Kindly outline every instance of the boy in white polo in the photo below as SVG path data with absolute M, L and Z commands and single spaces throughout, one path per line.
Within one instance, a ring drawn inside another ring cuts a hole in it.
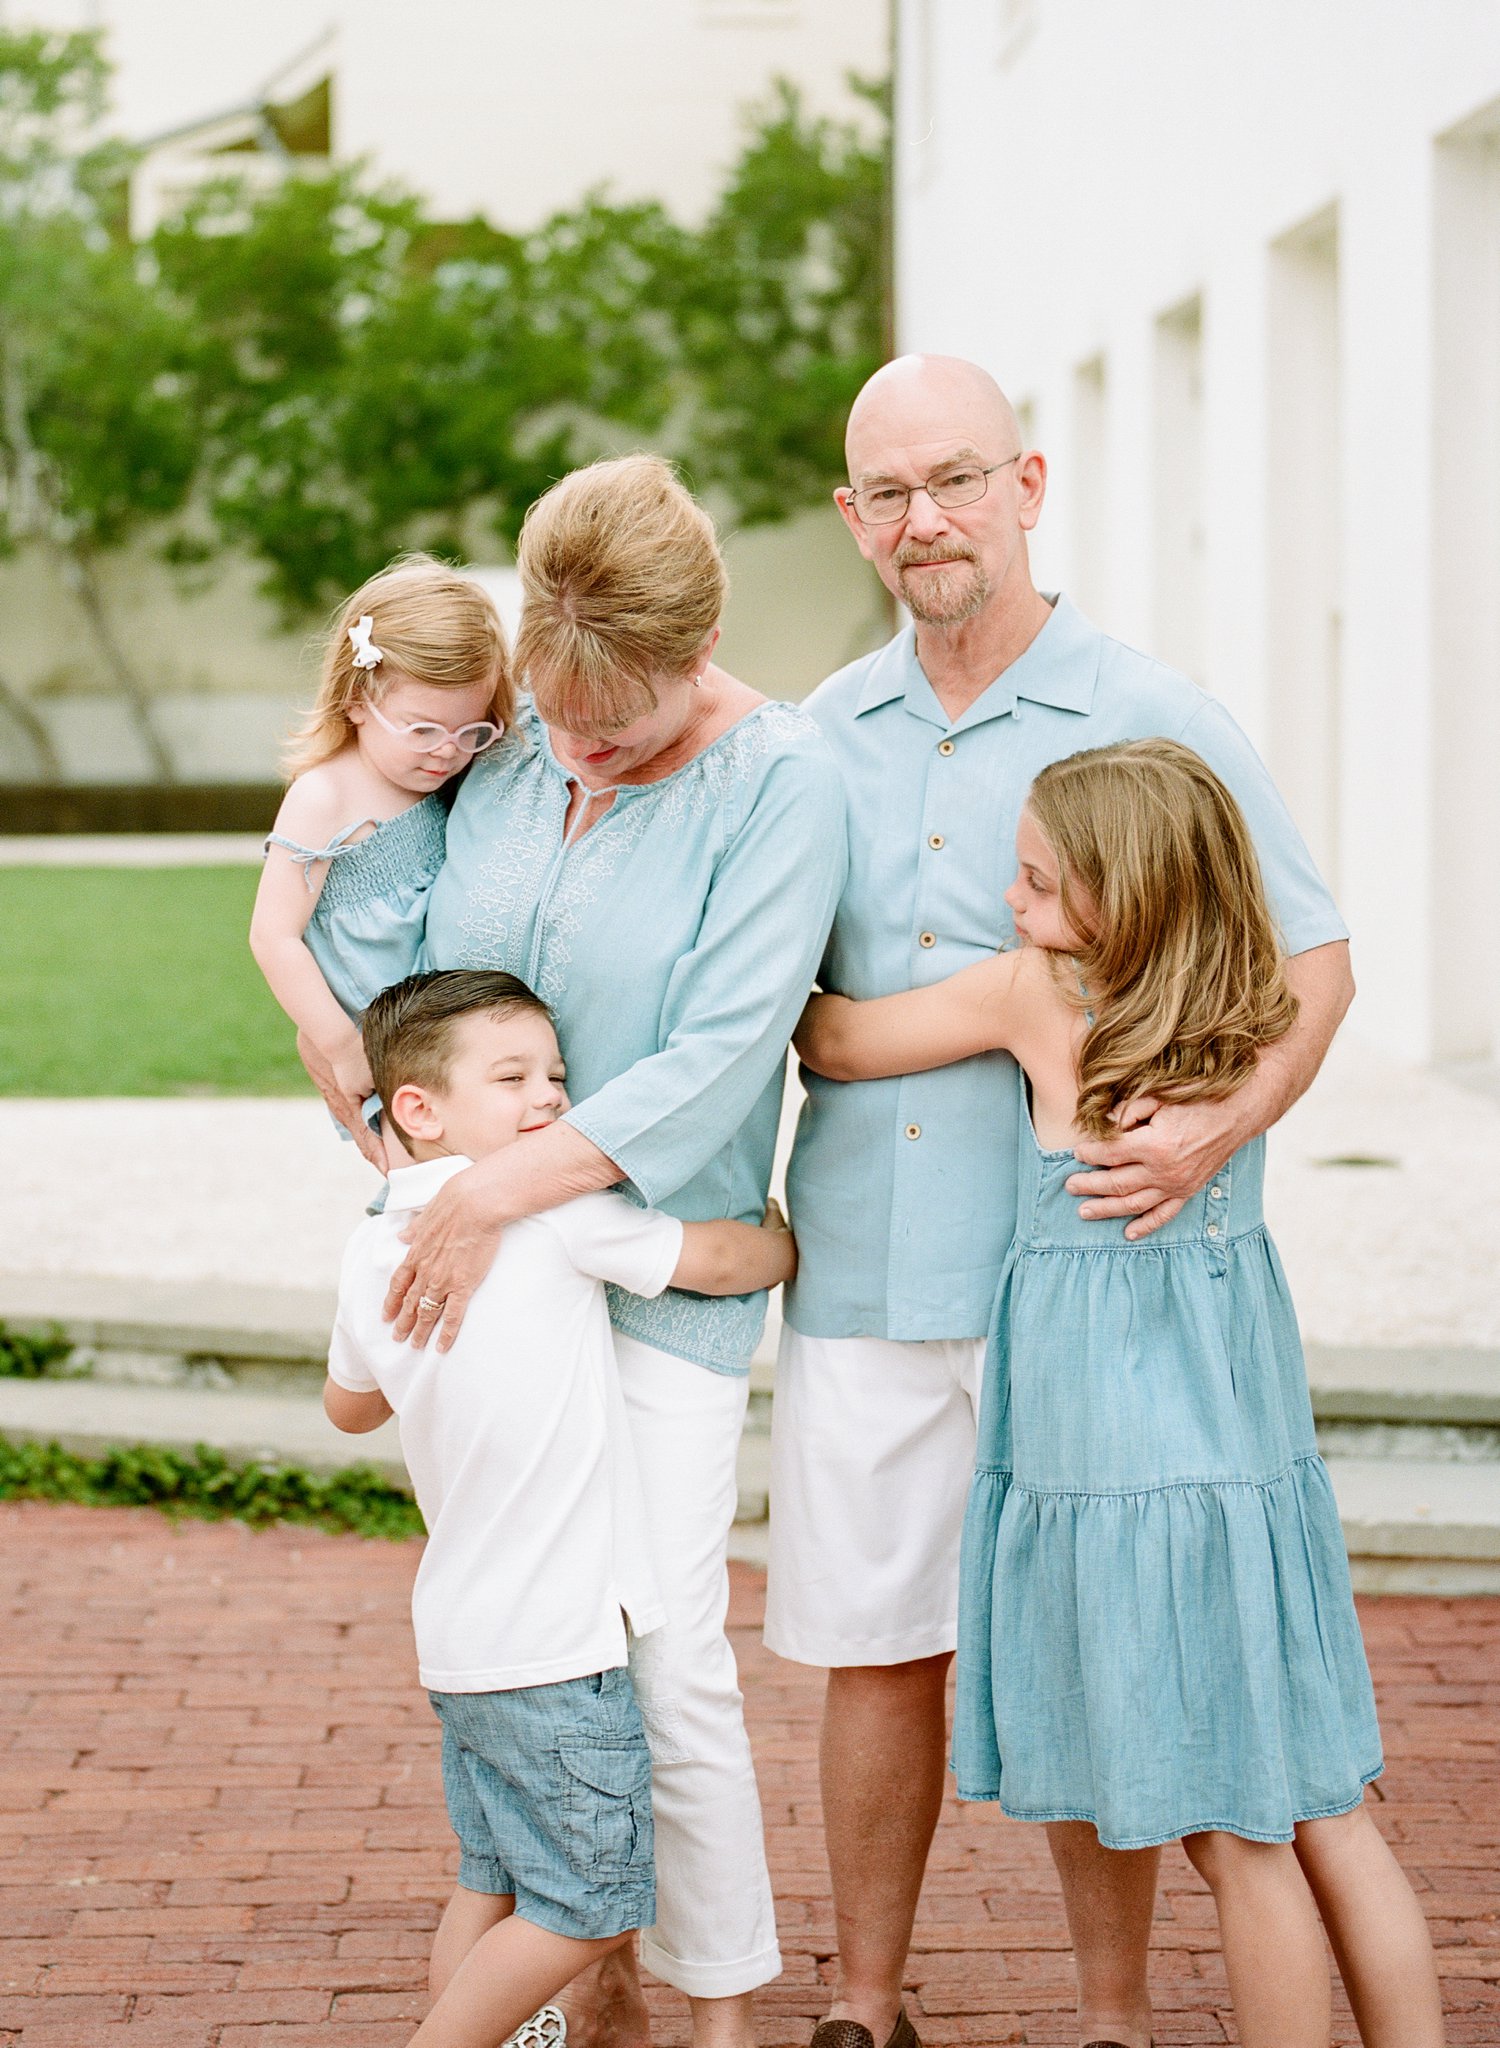
M 785 1227 L 682 1222 L 608 1192 L 588 1194 L 511 1226 L 449 1352 L 394 1342 L 380 1309 L 411 1214 L 472 1161 L 551 1123 L 569 1107 L 551 1014 L 527 986 L 505 973 L 464 970 L 413 976 L 378 996 L 363 1020 L 364 1043 L 389 1128 L 402 1138 L 410 1163 L 393 1168 L 386 1210 L 357 1229 L 345 1255 L 324 1406 L 340 1429 L 368 1431 L 394 1412 L 428 1539 L 412 1597 L 419 1670 L 443 1726 L 444 1796 L 462 1848 L 458 1882 L 435 1939 L 430 1974 L 435 2003 L 412 2048 L 481 2048 L 502 2042 L 567 1981 L 655 1919 L 649 1751 L 626 1668 L 628 1639 L 662 1625 L 614 1356 L 603 1282 L 652 1298 L 671 1284 L 703 1293 L 750 1293 L 791 1277 L 796 1250 Z

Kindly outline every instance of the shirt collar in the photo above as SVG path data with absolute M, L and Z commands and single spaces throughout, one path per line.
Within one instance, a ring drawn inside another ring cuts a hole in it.
M 394 1169 L 390 1172 L 386 1211 L 419 1209 L 431 1201 L 444 1184 L 473 1163 L 466 1155 L 448 1155 L 409 1166 Z
M 1018 698 L 1081 714 L 1091 709 L 1103 636 L 1062 593 L 1051 598 L 1052 613 L 1028 648 L 989 685 L 952 728 L 962 729 L 1014 712 Z M 946 728 L 949 724 L 918 661 L 914 626 L 909 625 L 876 654 L 857 703 L 855 716 L 903 697 L 910 714 Z

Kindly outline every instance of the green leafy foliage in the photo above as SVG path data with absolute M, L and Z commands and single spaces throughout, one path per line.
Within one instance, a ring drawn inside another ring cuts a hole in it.
M 690 228 L 653 203 L 620 204 L 598 191 L 522 236 L 484 222 L 432 223 L 419 201 L 352 166 L 256 188 L 230 177 L 202 188 L 139 249 L 116 232 L 128 157 L 93 140 L 108 78 L 97 35 L 0 30 L 0 545 L 45 541 L 66 551 L 100 648 L 166 773 L 170 765 L 150 728 L 149 693 L 109 629 L 92 560 L 152 524 L 170 559 L 198 562 L 225 544 L 249 549 L 288 615 L 328 602 L 411 544 L 468 555 L 487 533 L 512 546 L 528 504 L 562 472 L 602 452 L 648 443 L 673 456 L 733 519 L 779 520 L 824 495 L 839 473 L 839 440 L 849 399 L 883 352 L 887 191 L 886 97 L 861 85 L 872 114 L 864 126 L 812 115 L 786 82 L 750 120 L 743 149 L 709 218 Z
M 566 469 L 608 450 L 649 443 L 676 457 L 737 519 L 777 520 L 822 497 L 838 475 L 842 421 L 852 395 L 880 358 L 884 299 L 886 138 L 806 113 L 794 88 L 782 84 L 758 119 L 718 204 L 699 230 L 680 226 L 657 204 L 619 205 L 598 192 L 522 237 L 480 222 L 431 224 L 415 201 L 346 169 L 253 196 L 230 181 L 205 190 L 153 239 L 160 278 L 197 339 L 189 388 L 208 499 L 220 532 L 266 564 L 267 586 L 290 614 L 334 598 L 409 544 L 461 556 L 477 522 L 512 547 L 528 504 Z M 865 91 L 884 122 L 883 95 Z
M 64 1501 L 87 1505 L 150 1506 L 172 1516 L 240 1520 L 255 1528 L 282 1521 L 400 1541 L 425 1533 L 415 1501 L 368 1466 L 352 1466 L 326 1476 L 292 1466 L 233 1465 L 217 1450 L 199 1444 L 192 1454 L 152 1445 L 121 1447 L 93 1457 L 74 1454 L 56 1444 L 14 1443 L 0 1437 L 0 1498 Z
M 58 556 L 158 772 L 169 778 L 173 762 L 153 719 L 147 693 L 103 614 L 95 557 L 185 505 L 197 474 L 199 455 L 192 418 L 181 401 L 189 340 L 181 307 L 160 291 L 147 252 L 133 248 L 115 234 L 127 159 L 118 146 L 88 141 L 101 111 L 107 76 L 97 34 L 0 28 L 0 431 L 0 549 L 43 546 Z M 44 758 L 51 750 L 23 717 Z
M 127 158 L 117 144 L 86 144 L 101 111 L 108 74 L 96 35 L 0 28 L 0 375 L 0 473 L 5 485 L 0 536 L 11 547 L 42 537 L 71 547 L 116 546 L 134 525 L 180 508 L 195 475 L 197 451 L 180 395 L 188 338 L 179 309 L 157 286 L 148 257 L 113 234 Z
M 62 1376 L 67 1373 L 74 1348 L 56 1325 L 48 1334 L 12 1330 L 0 1322 L 0 1377 L 31 1379 Z
M 684 450 L 699 482 L 721 486 L 745 522 L 774 521 L 822 497 L 841 476 L 843 424 L 858 388 L 883 360 L 886 350 L 889 93 L 867 82 L 859 87 L 880 119 L 874 141 L 855 126 L 807 116 L 795 88 L 783 81 L 752 123 L 747 144 L 700 239 L 694 289 L 681 311 L 684 356 L 697 392 L 692 445 Z

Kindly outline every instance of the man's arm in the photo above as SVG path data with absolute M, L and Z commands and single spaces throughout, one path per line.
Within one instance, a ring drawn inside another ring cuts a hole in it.
M 1347 941 L 1337 941 L 1295 955 L 1286 962 L 1287 981 L 1298 1002 L 1298 1018 L 1285 1038 L 1263 1050 L 1252 1078 L 1225 1100 L 1163 1104 L 1149 1119 L 1114 1139 L 1081 1143 L 1074 1149 L 1081 1163 L 1108 1170 L 1075 1175 L 1066 1183 L 1069 1194 L 1086 1197 L 1078 1212 L 1084 1220 L 1133 1217 L 1124 1234 L 1132 1241 L 1149 1235 L 1174 1217 L 1187 1200 L 1211 1179 L 1238 1148 L 1276 1123 L 1315 1079 L 1355 991 Z

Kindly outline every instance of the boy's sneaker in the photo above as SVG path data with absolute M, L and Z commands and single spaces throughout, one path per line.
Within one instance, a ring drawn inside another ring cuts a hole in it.
M 567 2039 L 567 2022 L 564 2013 L 556 2006 L 548 2005 L 543 2007 L 522 2025 L 506 2044 L 504 2048 L 562 2048 Z

